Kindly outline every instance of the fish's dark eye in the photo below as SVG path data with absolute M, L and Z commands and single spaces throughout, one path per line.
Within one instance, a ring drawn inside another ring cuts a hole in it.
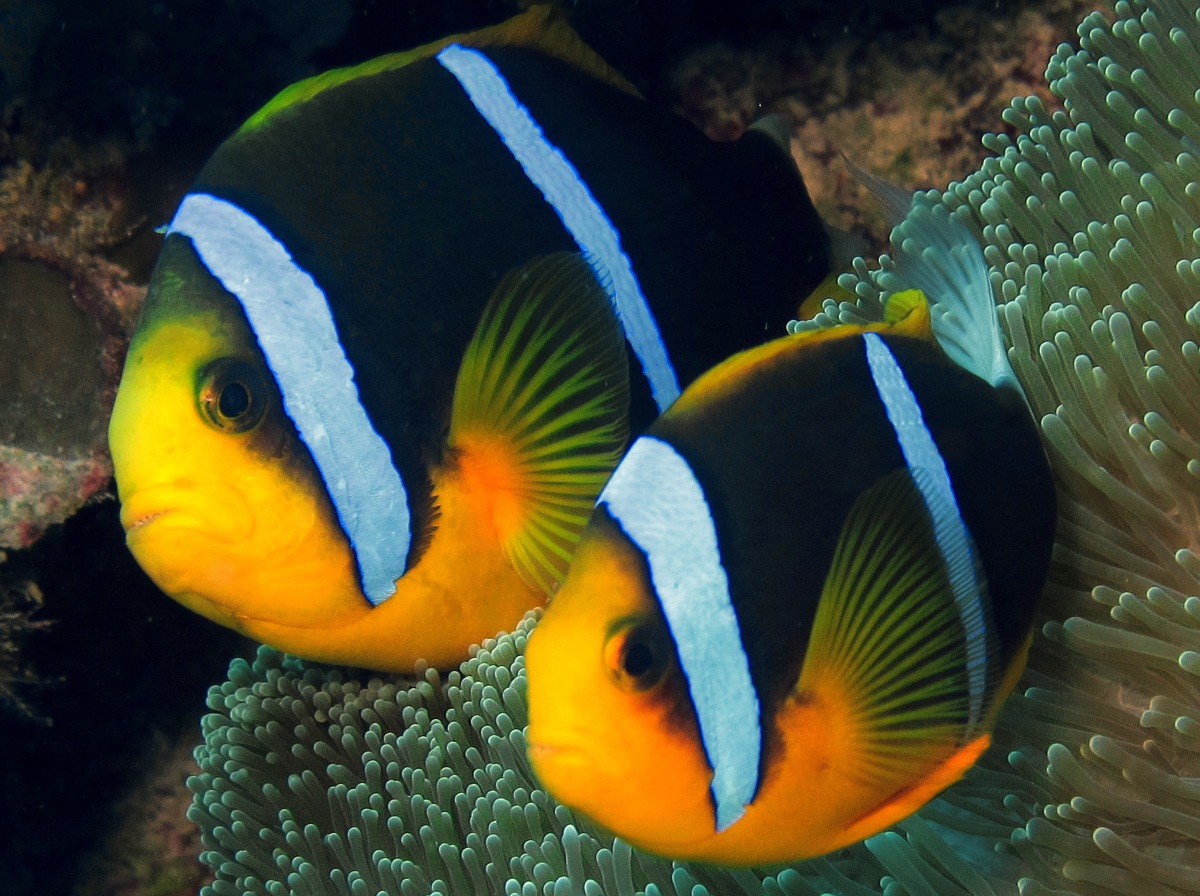
M 240 382 L 232 382 L 223 386 L 217 398 L 217 407 L 219 415 L 224 419 L 235 420 L 248 412 L 251 407 L 251 397 L 247 386 Z
M 619 627 L 610 638 L 606 647 L 607 661 L 610 673 L 616 683 L 624 690 L 635 692 L 645 692 L 654 688 L 664 680 L 674 658 L 674 653 L 669 634 L 659 620 L 641 620 Z
M 250 364 L 229 358 L 216 361 L 205 367 L 200 378 L 199 403 L 205 418 L 217 428 L 230 433 L 242 433 L 253 429 L 264 417 L 267 405 L 268 388 L 264 378 Z

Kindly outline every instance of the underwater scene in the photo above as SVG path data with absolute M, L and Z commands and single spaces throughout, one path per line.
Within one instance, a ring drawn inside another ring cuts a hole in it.
M 1188 894 L 1200 886 L 1200 9 L 1185 0 L 955 0 L 945 3 L 677 0 L 322 0 L 194 2 L 7 0 L 0 20 L 0 896 L 1060 896 Z

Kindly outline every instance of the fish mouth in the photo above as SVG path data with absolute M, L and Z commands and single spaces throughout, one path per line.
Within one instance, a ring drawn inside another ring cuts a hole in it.
M 253 519 L 246 502 L 238 492 L 225 486 L 172 483 L 137 490 L 123 499 L 121 505 L 120 520 L 129 540 L 166 521 L 174 528 L 194 529 L 217 541 L 236 541 L 248 537 L 253 530 Z
M 598 760 L 593 747 L 572 737 L 560 736 L 559 731 L 552 737 L 526 736 L 526 752 L 530 768 L 538 782 L 558 800 L 574 807 L 587 814 L 589 808 L 594 809 L 598 793 L 608 792 L 605 783 L 612 771 L 604 763 Z
M 130 499 L 122 503 L 120 516 L 120 520 L 128 538 L 134 535 L 155 521 L 174 515 L 179 516 L 178 508 L 168 507 L 148 508 L 145 501 Z
M 590 762 L 589 752 L 581 745 L 587 743 L 582 735 L 572 736 L 558 734 L 543 738 L 540 731 L 529 728 L 526 733 L 526 743 L 527 753 L 532 763 L 550 763 L 556 765 L 584 765 Z
M 168 510 L 155 511 L 137 516 L 128 516 L 122 509 L 121 518 L 121 522 L 128 536 L 150 523 L 166 515 L 171 512 Z

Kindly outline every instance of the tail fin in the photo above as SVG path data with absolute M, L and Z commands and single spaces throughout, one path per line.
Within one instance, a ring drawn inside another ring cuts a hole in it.
M 971 231 L 941 203 L 935 190 L 914 195 L 845 159 L 852 173 L 878 198 L 889 221 L 895 222 L 891 236 L 893 264 L 889 267 L 884 255 L 883 268 L 873 279 L 883 305 L 886 296 L 915 288 L 929 299 L 933 336 L 952 361 L 996 387 L 1010 387 L 1024 398 L 1024 392 L 1008 360 L 987 267 L 981 247 Z M 835 308 L 827 298 L 817 310 L 818 294 L 814 294 L 802 309 L 801 319 L 788 324 L 789 333 L 799 333 L 840 324 L 867 325 L 878 320 L 856 300 L 838 302 Z M 866 278 L 867 270 L 858 259 L 853 263 L 858 277 Z
M 943 205 L 933 202 L 928 193 L 914 196 L 909 212 L 891 233 L 895 262 L 893 270 L 880 278 L 879 285 L 886 290 L 918 288 L 930 299 L 933 334 L 951 360 L 997 387 L 1008 385 L 1024 395 L 1008 360 L 986 263 L 978 241 L 964 223 L 957 219 Z

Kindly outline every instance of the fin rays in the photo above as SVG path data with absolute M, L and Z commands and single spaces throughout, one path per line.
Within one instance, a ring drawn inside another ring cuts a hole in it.
M 501 526 L 500 538 L 510 559 L 524 579 L 548 593 L 558 586 L 596 498 L 620 456 L 628 435 L 628 377 L 624 338 L 607 294 L 586 261 L 576 253 L 560 253 L 542 257 L 503 277 L 483 314 L 462 362 L 456 387 L 450 434 L 451 443 L 460 448 L 479 438 L 499 447 L 509 469 L 504 490 L 520 509 L 517 519 Z
M 969 713 L 969 688 L 965 634 L 927 512 L 909 473 L 902 469 L 885 477 L 861 495 L 846 519 L 822 595 L 798 688 L 800 692 L 826 687 L 831 680 L 850 703 L 853 722 L 859 732 L 858 772 L 870 780 L 894 780 L 910 776 L 930 761 L 931 750 L 954 750 L 965 736 Z

